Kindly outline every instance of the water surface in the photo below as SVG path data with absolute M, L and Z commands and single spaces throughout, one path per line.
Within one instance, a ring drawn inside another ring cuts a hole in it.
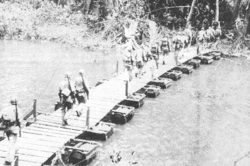
M 104 142 L 99 155 L 90 166 L 106 166 L 110 165 L 125 166 L 133 165 L 144 166 L 233 166 L 234 162 L 250 151 L 250 64 L 243 59 L 223 59 L 211 65 L 203 65 L 191 75 L 185 76 L 179 81 L 175 82 L 172 87 L 162 92 L 158 98 L 154 99 L 146 99 L 145 104 L 142 108 L 136 110 L 135 116 L 128 124 L 120 126 L 116 126 L 114 135 L 108 141 Z M 8 101 L 11 96 L 17 96 L 21 103 L 21 107 L 26 110 L 31 107 L 31 103 L 33 99 L 38 99 L 38 111 L 44 111 L 52 106 L 57 99 L 58 88 L 58 84 L 63 77 L 66 71 L 71 71 L 73 79 L 81 67 L 85 69 L 91 85 L 93 85 L 100 79 L 111 77 L 115 70 L 115 62 L 121 58 L 115 53 L 109 54 L 95 53 L 91 53 L 76 49 L 69 49 L 57 44 L 49 43 L 19 42 L 4 42 L 0 41 L 0 101 L 1 99 L 0 110 Z M 113 163 L 109 157 L 120 151 L 122 160 L 117 163 Z
M 99 158 L 91 165 L 120 165 L 125 166 L 129 165 L 148 166 L 233 166 L 234 162 L 250 151 L 250 73 L 250 64 L 243 59 L 223 59 L 211 65 L 203 65 L 191 75 L 185 76 L 179 81 L 174 83 L 172 87 L 162 92 L 158 98 L 154 99 L 146 99 L 145 104 L 142 108 L 138 109 L 135 116 L 130 123 L 122 126 L 118 126 L 113 136 L 102 148 Z M 111 161 L 110 156 L 115 154 L 120 151 L 122 158 L 117 164 Z
M 72 79 L 75 79 L 80 69 L 85 69 L 89 81 L 91 86 L 94 86 L 96 82 L 102 79 L 111 77 L 115 73 L 116 65 L 116 61 L 120 60 L 119 55 L 114 52 L 109 54 L 88 52 L 78 49 L 70 48 L 70 49 L 58 44 L 49 42 L 28 42 L 6 41 L 0 41 L 0 77 L 1 75 L 0 84 L 0 102 L 1 100 L 0 108 L 10 101 L 8 100 L 13 97 L 18 98 L 20 105 L 23 109 L 31 108 L 32 103 L 35 98 L 38 102 L 38 111 L 47 111 L 58 99 L 58 90 L 59 82 L 64 78 L 64 74 L 68 71 L 72 73 Z

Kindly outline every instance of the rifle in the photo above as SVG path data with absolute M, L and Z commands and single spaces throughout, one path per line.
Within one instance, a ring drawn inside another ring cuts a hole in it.
M 21 127 L 20 122 L 18 116 L 17 102 L 15 99 L 15 103 L 16 115 L 16 126 L 19 126 L 19 135 L 21 138 Z
M 81 74 L 82 82 L 83 87 L 87 94 L 88 100 L 89 98 L 89 91 L 85 84 L 84 80 L 82 75 Z

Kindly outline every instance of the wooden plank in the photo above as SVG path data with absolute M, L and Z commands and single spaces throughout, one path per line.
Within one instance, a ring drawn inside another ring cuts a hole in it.
M 63 134 L 67 136 L 73 136 L 77 134 L 73 133 L 75 134 L 71 133 L 70 133 L 66 131 L 62 131 L 54 129 L 45 129 L 33 126 L 31 126 L 26 130 L 31 130 L 45 132 L 56 134 L 60 134 L 59 135 Z
M 96 101 L 101 100 L 108 101 L 119 102 L 120 100 L 121 99 L 113 98 L 114 97 L 108 98 L 109 97 L 105 98 L 100 98 L 97 96 L 93 96 L 91 97 L 90 97 L 89 101 L 96 100 Z
M 107 112 L 98 112 L 94 110 L 90 110 L 90 114 L 93 116 L 89 118 L 94 119 L 100 119 L 104 117 L 109 111 Z M 81 116 L 79 117 L 78 117 L 75 115 L 71 115 L 69 118 L 69 119 L 74 120 L 79 120 L 79 119 L 84 122 L 86 121 L 86 112 L 83 112 Z M 61 114 L 59 113 L 54 113 L 50 115 L 50 117 L 54 117 L 59 118 L 57 117 L 61 118 Z
M 32 162 L 40 164 L 44 163 L 48 158 L 47 157 L 43 157 L 31 156 L 27 154 L 27 155 L 24 154 L 20 154 L 19 157 L 19 161 L 25 161 Z
M 114 95 L 116 92 L 115 91 L 111 92 L 104 92 L 104 91 L 97 93 L 92 94 L 94 98 L 109 98 L 118 99 L 122 100 L 122 99 L 126 98 L 125 95 L 125 89 L 124 91 L 124 95 Z M 111 93 L 112 94 L 107 94 L 107 93 Z
M 124 85 L 124 90 L 119 91 L 119 90 L 104 88 L 94 91 L 90 93 L 92 97 L 93 95 L 93 97 L 100 96 L 104 96 L 105 99 L 105 97 L 107 98 L 111 98 L 118 99 L 125 96 L 125 87 Z
M 37 118 L 39 122 L 41 120 L 43 121 L 44 120 L 48 121 L 52 123 L 62 124 L 62 118 L 58 116 L 58 117 L 45 116 L 41 116 Z M 74 126 L 79 127 L 83 125 L 81 124 L 85 122 L 80 120 L 82 119 L 78 119 L 78 120 L 68 118 L 69 127 L 70 126 Z
M 24 161 L 19 161 L 19 166 L 41 166 L 41 164 L 36 163 L 32 162 Z
M 41 121 L 46 122 L 52 123 L 57 125 L 61 125 L 62 127 L 62 120 L 60 118 L 56 119 L 55 117 L 51 117 L 47 116 L 48 117 L 43 117 L 39 118 L 38 116 L 37 120 L 38 118 L 37 122 Z M 85 128 L 85 121 L 81 121 L 80 119 L 77 121 L 70 119 L 68 119 L 68 124 L 67 126 L 81 129 Z
M 18 150 L 18 154 L 27 154 L 31 156 L 44 157 L 48 157 L 52 155 L 50 154 L 54 154 L 50 152 L 46 152 L 39 150 L 41 149 L 27 149 L 21 148 Z M 5 152 L 7 151 L 8 147 L 9 146 L 2 146 L 0 150 L 0 151 Z
M 43 136 L 39 136 L 39 137 L 32 135 L 34 137 L 28 136 L 29 137 L 24 137 L 21 139 L 20 139 L 18 143 L 36 144 L 39 145 L 54 147 L 57 147 L 67 142 L 68 138 L 64 138 L 59 140 L 57 138 L 57 142 L 55 138 L 53 140 L 53 137 L 48 137 L 50 138 Z
M 68 119 L 69 124 L 72 120 L 74 122 L 75 121 L 82 122 L 80 123 L 85 124 L 86 120 L 86 116 L 81 115 L 80 117 L 74 116 L 72 116 L 69 118 Z M 57 114 L 52 114 L 54 115 L 50 115 L 50 118 L 56 118 L 54 119 L 59 118 L 61 117 L 61 116 Z M 101 118 L 93 117 L 91 118 L 95 119 L 99 119 Z
M 93 92 L 90 94 L 95 96 L 101 94 L 105 94 L 105 96 L 114 96 L 114 98 L 118 97 L 122 97 L 125 96 L 125 86 L 123 87 L 119 87 L 116 85 L 114 85 L 118 87 L 114 89 L 109 87 L 108 87 L 101 89 L 97 90 L 99 91 Z
M 113 103 L 118 102 L 121 100 L 118 98 L 114 98 L 116 97 L 109 98 L 101 97 L 101 98 L 97 96 L 93 96 L 93 98 L 87 101 L 89 102 L 86 103 L 91 102 L 96 102 L 103 101 L 105 104 L 105 102 L 108 103 Z
M 37 135 L 39 138 L 40 134 L 41 136 L 45 136 L 51 138 L 51 137 L 58 138 L 58 141 L 65 138 L 67 139 L 68 138 L 72 138 L 72 136 L 64 135 L 62 134 L 58 135 L 60 134 L 56 134 L 45 132 L 40 131 L 28 130 L 24 130 L 26 131 L 22 131 L 22 133 L 26 133 L 33 134 L 35 138 Z
M 58 142 L 53 141 L 49 141 L 49 139 L 47 136 L 47 140 L 44 136 L 45 139 L 37 139 L 36 137 L 32 138 L 31 136 L 27 138 L 25 138 L 23 137 L 18 139 L 17 145 L 26 144 L 30 145 L 28 146 L 39 145 L 51 147 L 57 147 L 61 146 L 61 145 L 66 143 L 68 140 L 68 139 L 57 141 Z M 8 146 L 8 141 L 1 143 L 1 146 Z
M 52 143 L 55 142 L 64 141 L 68 139 L 66 138 L 57 139 L 59 138 L 57 137 L 49 137 L 42 135 L 36 135 L 28 133 L 23 133 L 22 139 L 23 138 L 29 138 L 34 139 L 32 138 L 39 140 L 43 141 L 41 140 L 47 141 Z
M 79 133 L 74 133 L 61 130 L 57 130 L 56 128 L 52 129 L 54 128 L 48 129 L 46 129 L 34 126 L 31 126 L 29 127 L 23 131 L 29 130 L 40 131 L 56 134 L 64 134 L 68 136 L 70 136 L 80 133 L 78 132 Z
M 63 126 L 60 124 L 61 125 L 53 123 L 46 121 L 38 120 L 40 121 L 36 121 L 37 124 L 40 124 L 44 125 L 57 127 L 69 129 L 77 131 L 82 131 L 82 128 L 69 125 L 65 126 Z
M 62 124 L 62 119 L 60 115 L 56 116 L 53 117 L 52 115 L 54 114 L 52 114 L 48 116 L 42 116 L 38 117 L 38 120 L 48 120 L 52 122 L 52 123 L 56 122 L 54 123 L 58 123 Z M 68 124 L 69 123 L 76 126 L 81 126 L 82 124 L 83 122 L 84 124 L 85 119 L 83 119 L 79 117 L 80 118 L 76 118 L 73 116 L 69 116 L 68 120 Z
M 35 123 L 30 126 L 30 127 L 34 126 L 35 127 L 45 129 L 55 130 L 65 132 L 71 133 L 76 135 L 81 133 L 81 131 L 77 131 L 64 128 L 62 128 L 54 126 L 48 126 Z
M 22 142 L 24 143 L 18 143 L 18 148 L 21 149 L 27 149 L 39 151 L 39 150 L 45 152 L 53 153 L 57 151 L 58 149 L 58 147 L 55 147 L 51 146 L 52 144 L 48 146 L 48 143 L 47 146 L 41 145 L 39 145 L 33 142 L 28 143 Z M 6 147 L 9 145 L 7 144 L 2 144 L 1 147 Z
M 32 162 L 24 161 L 19 161 L 18 164 L 19 162 L 19 166 L 41 166 L 41 164 Z M 0 156 L 0 165 L 3 166 L 4 162 L 5 162 L 5 158 L 1 158 Z
M 94 108 L 111 108 L 115 106 L 115 105 L 119 103 L 120 102 L 112 102 L 108 103 L 104 101 L 91 101 L 90 103 L 89 101 L 87 105 L 91 108 L 89 109 Z

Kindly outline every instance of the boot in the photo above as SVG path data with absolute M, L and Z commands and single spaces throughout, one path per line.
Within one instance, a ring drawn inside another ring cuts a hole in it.
M 11 162 L 7 161 L 5 161 L 4 165 L 6 166 L 10 166 L 11 164 Z
M 64 118 L 62 126 L 64 126 L 68 125 L 67 119 L 66 121 Z

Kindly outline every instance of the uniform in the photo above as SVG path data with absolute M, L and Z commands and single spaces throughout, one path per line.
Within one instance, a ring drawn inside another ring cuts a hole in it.
M 75 95 L 78 102 L 78 106 L 76 110 L 77 116 L 79 117 L 81 115 L 86 103 L 89 98 L 89 85 L 87 79 L 84 77 L 85 73 L 83 69 L 82 68 L 79 72 L 79 76 L 75 79 L 75 85 L 76 95 Z
M 170 44 L 168 39 L 163 39 L 165 40 L 162 40 L 161 48 L 163 55 L 163 65 L 165 65 L 165 61 L 166 57 L 170 51 Z
M 152 46 L 151 49 L 151 53 L 155 61 L 157 69 L 158 69 L 159 61 L 160 48 L 159 48 L 158 44 L 156 44 Z
M 74 102 L 74 97 L 75 89 L 74 84 L 67 75 L 64 80 L 60 82 L 59 89 L 60 103 L 61 101 L 62 107 L 62 126 L 67 125 L 67 120 L 69 116 L 70 111 L 68 110 L 72 109 Z
M 215 39 L 215 30 L 211 27 L 209 27 L 209 30 L 208 28 L 206 32 L 207 36 L 208 42 L 213 42 Z
M 128 80 L 131 81 L 132 79 L 132 70 L 133 66 L 132 63 L 133 65 L 132 56 L 132 48 L 130 47 L 128 48 L 127 48 L 122 52 L 123 54 L 123 58 L 124 66 L 126 70 L 126 71 L 128 74 Z
M 19 130 L 20 132 L 20 128 L 17 122 L 18 120 L 20 127 L 21 125 L 23 118 L 23 116 L 22 111 L 18 108 L 15 107 L 17 106 L 12 104 L 7 107 L 4 108 L 0 113 L 0 121 L 2 125 L 2 127 L 4 126 L 6 127 L 4 131 L 8 138 L 9 142 L 8 150 L 6 155 L 5 162 L 6 165 L 11 165 L 11 162 L 13 162 L 15 157 L 16 150 L 16 146 Z M 18 117 L 16 117 L 16 110 L 17 112 Z
M 76 78 L 75 82 L 76 98 L 79 104 L 82 103 L 86 103 L 88 98 L 89 98 L 88 94 L 89 92 L 88 87 L 88 83 L 85 77 L 84 79 L 83 76 L 80 75 L 80 76 Z
M 144 58 L 143 55 L 144 57 L 143 49 L 142 48 L 138 48 L 136 51 L 136 59 L 135 57 L 136 61 L 136 66 L 138 70 L 138 73 L 137 73 L 140 77 L 142 73 L 143 64 L 143 60 Z
M 206 32 L 203 27 L 198 33 L 197 40 L 198 45 L 202 44 L 202 48 L 205 47 L 206 39 Z
M 180 65 L 181 63 L 179 61 L 179 54 L 181 50 L 182 46 L 181 45 L 181 41 L 177 40 L 175 40 L 173 46 L 173 48 L 175 52 L 174 51 L 174 56 L 176 64 L 176 65 Z

